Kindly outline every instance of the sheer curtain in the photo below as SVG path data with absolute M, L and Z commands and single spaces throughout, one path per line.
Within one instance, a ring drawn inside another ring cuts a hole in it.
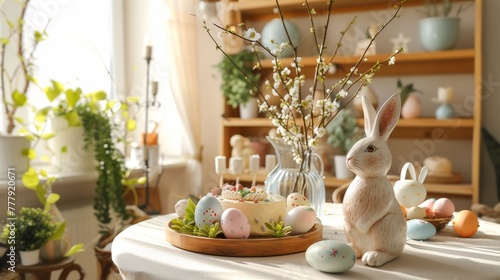
M 166 30 L 167 48 L 166 53 L 170 84 L 172 93 L 180 115 L 182 124 L 180 133 L 182 134 L 182 155 L 187 161 L 187 165 L 185 175 L 185 184 L 189 189 L 189 193 L 198 196 L 201 192 L 201 164 L 200 107 L 198 95 L 198 84 L 197 69 L 198 61 L 196 47 L 197 41 L 195 9 L 197 1 L 193 0 L 163 0 L 166 10 Z M 178 199 L 185 198 L 185 196 L 175 198 Z M 173 193 L 172 196 L 182 195 Z

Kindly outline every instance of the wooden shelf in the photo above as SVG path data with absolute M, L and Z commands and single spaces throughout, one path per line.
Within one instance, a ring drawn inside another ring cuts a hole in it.
M 479 169 L 481 109 L 480 101 L 474 103 L 474 115 L 470 118 L 462 118 L 439 120 L 432 117 L 426 117 L 414 119 L 400 119 L 395 129 L 391 134 L 391 138 L 409 139 L 457 139 L 470 141 L 472 149 L 472 156 L 465 159 L 471 161 L 472 166 L 470 178 L 467 182 L 454 184 L 430 183 L 425 183 L 428 193 L 445 197 L 448 195 L 469 197 L 472 203 L 479 202 Z M 474 47 L 470 49 L 459 49 L 429 52 L 423 51 L 397 54 L 395 65 L 384 64 L 375 75 L 389 77 L 449 75 L 468 74 L 474 75 L 474 90 L 471 94 L 476 102 L 480 100 L 482 70 L 481 37 L 482 31 L 481 20 L 483 5 L 481 0 L 456 0 L 460 2 L 474 2 Z M 274 126 L 268 118 L 243 119 L 235 118 L 239 114 L 225 106 L 222 122 L 222 138 L 220 151 L 227 157 L 231 155 L 229 140 L 232 135 L 239 134 L 249 137 L 264 137 Z M 279 17 L 276 13 L 276 2 L 272 0 L 239 0 L 238 4 L 243 20 L 250 26 L 257 21 L 266 21 Z M 386 0 L 335 0 L 331 10 L 332 14 L 341 13 L 367 13 L 392 9 L 396 1 Z M 279 3 L 285 18 L 308 18 L 308 12 L 303 4 L 305 0 L 280 0 Z M 335 66 L 336 72 L 327 74 L 328 78 L 343 78 L 360 59 L 359 56 L 337 56 L 331 61 Z M 369 56 L 358 65 L 358 72 L 365 72 L 377 62 L 385 61 L 391 54 L 387 53 Z M 316 64 L 317 57 L 313 56 L 301 57 L 302 73 L 307 77 L 313 77 Z M 308 0 L 310 7 L 315 9 L 318 15 L 325 15 L 328 11 L 328 0 Z M 325 185 L 330 191 L 348 182 L 329 176 L 324 179 Z M 272 60 L 266 59 L 261 62 L 263 78 L 272 76 Z M 421 6 L 425 4 L 425 0 L 409 0 L 404 6 Z M 242 182 L 248 183 L 253 181 L 252 174 L 243 174 L 239 177 Z M 259 184 L 264 184 L 267 174 L 261 170 L 256 179 Z M 290 66 L 293 58 L 281 58 L 281 63 L 285 66 Z M 236 178 L 230 175 L 224 175 L 225 182 L 235 182 Z M 363 127 L 363 119 L 357 119 L 358 125 Z M 330 57 L 324 56 L 325 60 L 329 61 Z
M 278 17 L 274 11 L 277 3 L 273 0 L 239 0 L 238 5 L 239 8 L 242 13 L 243 18 L 254 21 L 259 20 L 264 20 Z M 332 14 L 365 11 L 369 11 L 385 9 L 393 9 L 395 1 L 383 0 L 335 0 L 332 6 Z M 283 14 L 288 17 L 292 17 L 307 16 L 307 12 L 302 0 L 282 0 L 279 2 Z M 308 0 L 310 7 L 315 9 L 318 14 L 325 14 L 328 10 L 328 0 Z M 406 6 L 422 5 L 425 0 L 411 0 L 403 5 Z
M 426 52 L 402 53 L 397 55 L 395 65 L 389 65 L 385 64 L 376 75 L 379 76 L 394 76 L 417 75 L 450 74 L 459 74 L 474 73 L 474 63 L 475 51 L 472 49 L 455 50 Z M 342 77 L 346 75 L 359 59 L 359 57 L 353 56 L 338 56 L 334 58 L 333 63 L 336 67 L 336 72 L 328 75 L 334 77 Z M 365 61 L 361 62 L 358 68 L 360 73 L 366 71 L 378 61 L 383 61 L 387 59 L 390 54 L 378 54 L 380 55 L 367 56 Z M 317 57 L 303 57 L 301 62 L 303 66 L 303 74 L 307 76 L 313 75 L 316 65 Z M 264 60 L 261 64 L 264 71 L 268 76 L 271 73 L 273 64 L 271 60 Z M 281 61 L 283 65 L 291 65 L 293 58 L 283 58 Z
M 391 135 L 391 138 L 410 139 L 421 139 L 425 138 L 436 139 L 472 139 L 473 135 L 474 120 L 471 118 L 461 118 L 441 120 L 429 117 L 428 118 L 406 119 L 400 119 L 395 129 Z M 243 119 L 237 118 L 223 118 L 223 126 L 227 129 L 238 129 L 240 134 L 243 131 L 274 128 L 274 126 L 270 120 L 266 118 Z M 363 119 L 358 119 L 358 124 L 361 128 L 363 125 Z

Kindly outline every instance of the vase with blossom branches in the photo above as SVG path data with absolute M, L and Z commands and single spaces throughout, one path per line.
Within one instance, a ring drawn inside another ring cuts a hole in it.
M 308 0 L 304 1 L 304 11 L 308 16 L 317 59 L 314 68 L 314 76 L 307 79 L 312 79 L 312 86 L 306 89 L 306 77 L 302 70 L 301 58 L 298 54 L 298 47 L 293 44 L 285 24 L 285 17 L 280 5 L 279 0 L 275 0 L 278 13 L 288 40 L 282 44 L 271 40 L 271 44 L 274 48 L 266 47 L 260 40 L 262 35 L 253 28 L 247 28 L 243 23 L 239 24 L 245 31 L 240 35 L 231 30 L 216 24 L 209 27 L 205 21 L 204 27 L 212 40 L 225 57 L 230 58 L 211 32 L 215 29 L 219 31 L 217 36 L 235 36 L 249 44 L 256 58 L 254 69 L 262 71 L 262 52 L 266 53 L 271 57 L 272 65 L 272 74 L 268 76 L 263 72 L 266 87 L 259 87 L 259 82 L 246 77 L 254 86 L 254 93 L 260 97 L 259 111 L 266 114 L 276 128 L 276 136 L 270 141 L 277 141 L 289 147 L 289 157 L 296 165 L 286 168 L 293 169 L 295 176 L 291 187 L 276 187 L 271 184 L 283 184 L 283 180 L 276 180 L 272 179 L 280 172 L 276 169 L 270 172 L 265 182 L 266 191 L 272 190 L 275 194 L 278 189 L 279 194 L 285 196 L 293 192 L 302 192 L 309 198 L 314 197 L 310 202 L 317 214 L 321 218 L 325 201 L 324 180 L 314 180 L 314 184 L 320 184 L 320 186 L 314 186 L 308 185 L 308 180 L 303 180 L 304 173 L 317 172 L 313 165 L 315 147 L 319 144 L 319 139 L 326 135 L 326 127 L 344 107 L 353 101 L 362 87 L 370 84 L 375 74 L 385 65 L 394 65 L 397 54 L 403 51 L 399 49 L 388 55 L 386 59 L 376 62 L 365 71 L 359 71 L 359 67 L 366 59 L 368 50 L 380 33 L 393 21 L 398 17 L 399 12 L 406 0 L 400 0 L 396 3 L 391 17 L 375 32 L 365 50 L 361 54 L 354 65 L 345 76 L 334 82 L 332 86 L 328 86 L 329 79 L 326 74 L 334 67 L 334 60 L 343 46 L 342 42 L 346 33 L 355 23 L 356 18 L 349 22 L 345 29 L 340 31 L 340 39 L 331 53 L 327 54 L 328 48 L 326 44 L 328 30 L 331 26 L 331 13 L 335 0 L 326 1 L 325 9 L 327 13 L 322 24 L 323 31 L 320 36 L 316 32 L 317 22 L 315 9 L 310 6 Z M 287 48 L 293 49 L 293 55 L 290 65 L 286 65 L 280 54 Z M 267 101 L 273 96 L 279 98 L 279 102 L 276 106 Z

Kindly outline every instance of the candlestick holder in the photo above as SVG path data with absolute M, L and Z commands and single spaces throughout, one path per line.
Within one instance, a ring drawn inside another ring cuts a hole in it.
M 158 107 L 161 105 L 156 100 L 156 96 L 158 92 L 158 85 L 157 81 L 153 81 L 151 86 L 152 90 L 153 100 L 150 104 L 149 98 L 150 74 L 150 68 L 152 57 L 152 47 L 148 45 L 146 49 L 145 59 L 147 64 L 146 71 L 146 79 L 145 108 L 145 124 L 143 138 L 143 157 L 144 163 L 145 185 L 145 200 L 144 204 L 140 205 L 139 208 L 149 215 L 154 215 L 159 213 L 150 202 L 150 171 L 151 173 L 149 158 L 150 158 L 149 149 L 148 133 L 149 117 L 149 111 L 151 107 Z

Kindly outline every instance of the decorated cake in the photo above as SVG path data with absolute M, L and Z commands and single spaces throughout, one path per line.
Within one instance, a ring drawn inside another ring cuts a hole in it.
M 224 210 L 231 208 L 239 209 L 247 218 L 250 224 L 250 236 L 269 236 L 272 234 L 271 230 L 266 227 L 265 223 L 279 222 L 285 219 L 287 213 L 286 204 L 286 199 L 282 196 L 278 195 L 268 194 L 262 189 L 258 189 L 254 187 L 250 188 L 245 188 L 241 185 L 236 186 L 226 185 L 221 189 L 221 194 L 216 196 Z

